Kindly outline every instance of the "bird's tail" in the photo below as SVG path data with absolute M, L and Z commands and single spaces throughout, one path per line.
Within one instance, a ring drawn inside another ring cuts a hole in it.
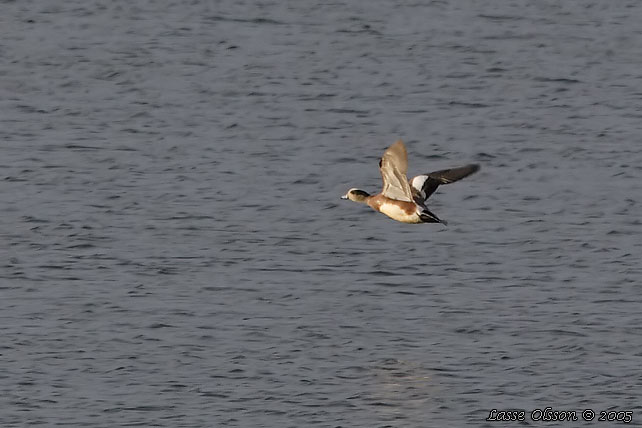
M 448 225 L 446 221 L 441 219 L 433 213 L 424 207 L 420 213 L 419 211 L 419 216 L 423 223 L 440 223 L 444 225 Z

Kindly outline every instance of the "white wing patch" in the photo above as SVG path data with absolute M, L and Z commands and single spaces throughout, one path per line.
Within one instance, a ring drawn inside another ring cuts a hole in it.
M 429 176 L 427 175 L 421 175 L 414 177 L 411 182 L 411 185 L 423 201 L 426 197 L 426 195 L 424 191 L 423 192 L 423 187 L 425 183 L 429 178 Z

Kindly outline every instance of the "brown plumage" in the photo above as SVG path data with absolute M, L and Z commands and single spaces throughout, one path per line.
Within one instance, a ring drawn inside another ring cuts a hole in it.
M 472 164 L 461 167 L 437 171 L 417 176 L 410 180 L 407 179 L 407 151 L 402 141 L 398 140 L 384 152 L 379 164 L 383 182 L 382 192 L 376 195 L 371 195 L 359 189 L 352 188 L 341 198 L 363 203 L 395 220 L 406 223 L 433 223 L 437 222 L 446 224 L 446 222 L 440 219 L 425 206 L 425 202 L 435 191 L 439 185 L 448 184 L 463 179 L 479 170 L 479 165 Z

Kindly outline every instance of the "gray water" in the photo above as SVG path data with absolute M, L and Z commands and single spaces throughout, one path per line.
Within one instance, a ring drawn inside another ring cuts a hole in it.
M 534 409 L 632 411 L 633 427 L 642 422 L 642 267 L 642 5 L 637 1 L 492 2 L 317 1 L 29 1 L 0 4 L 0 108 L 1 220 L 0 427 L 44 426 L 267 427 L 417 427 L 516 426 L 515 422 L 485 422 L 491 409 Z M 363 206 L 338 199 L 350 186 L 379 191 L 378 156 L 399 137 L 407 141 L 411 175 L 473 162 L 483 166 L 477 175 L 438 190 L 429 207 L 450 225 L 401 225 Z M 614 426 L 579 420 L 562 426 Z M 521 426 L 556 425 L 528 418 Z

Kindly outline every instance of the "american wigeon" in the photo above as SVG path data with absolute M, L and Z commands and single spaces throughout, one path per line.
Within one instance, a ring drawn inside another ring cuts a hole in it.
M 406 223 L 440 223 L 447 225 L 446 221 L 440 219 L 425 206 L 425 202 L 439 185 L 452 183 L 468 176 L 479 170 L 479 165 L 475 164 L 423 174 L 408 180 L 407 175 L 407 152 L 403 142 L 399 140 L 385 151 L 379 163 L 380 170 L 383 181 L 383 189 L 381 193 L 375 195 L 371 195 L 364 191 L 353 187 L 341 198 L 363 203 L 395 220 Z

